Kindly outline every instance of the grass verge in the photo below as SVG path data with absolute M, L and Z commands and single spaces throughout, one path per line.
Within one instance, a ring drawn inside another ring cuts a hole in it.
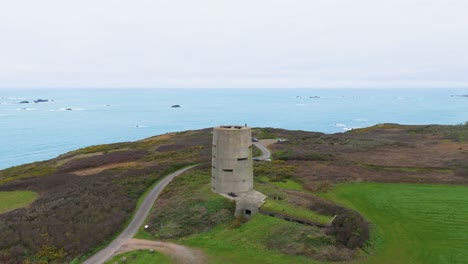
M 111 259 L 104 263 L 107 264 L 122 263 L 131 264 L 146 264 L 150 263 L 167 264 L 172 264 L 174 263 L 170 257 L 166 255 L 156 251 L 151 252 L 148 250 L 138 250 L 136 251 L 132 251 L 121 254 L 115 256 Z

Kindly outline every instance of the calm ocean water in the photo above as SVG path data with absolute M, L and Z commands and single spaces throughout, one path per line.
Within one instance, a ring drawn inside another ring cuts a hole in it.
M 389 122 L 405 124 L 456 124 L 468 121 L 468 98 L 454 96 L 468 93 L 468 89 L 295 89 L 183 89 L 171 90 L 167 89 L 141 90 L 136 89 L 118 90 L 103 89 L 99 90 L 77 89 L 48 90 L 44 89 L 33 90 L 0 90 L 0 169 L 25 163 L 52 158 L 71 150 L 91 145 L 124 141 L 132 141 L 168 132 L 210 127 L 222 124 L 246 124 L 256 127 L 271 127 L 332 133 L 343 132 L 349 129 L 369 126 L 379 123 Z M 43 103 L 19 104 L 23 100 L 33 101 L 37 99 L 48 99 L 53 101 Z M 181 108 L 171 108 L 178 103 Z

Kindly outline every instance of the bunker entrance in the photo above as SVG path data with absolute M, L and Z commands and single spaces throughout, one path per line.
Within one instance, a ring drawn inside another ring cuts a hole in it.
M 251 210 L 245 210 L 245 215 L 249 216 L 253 215 L 252 214 Z

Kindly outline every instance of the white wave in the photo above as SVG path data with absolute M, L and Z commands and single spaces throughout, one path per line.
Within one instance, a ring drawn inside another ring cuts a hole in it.
M 25 111 L 27 111 L 36 110 L 34 108 L 19 108 L 15 110 Z
M 346 131 L 348 131 L 361 128 L 362 127 L 356 127 L 352 126 L 354 127 L 343 127 L 342 129 Z
M 296 104 L 296 106 L 306 106 L 308 104 Z
M 335 123 L 334 126 L 337 127 L 346 127 L 346 125 L 345 124 Z
M 135 125 L 135 128 L 146 128 L 149 126 L 141 125 Z
M 369 120 L 365 119 L 363 119 L 357 118 L 359 119 L 354 119 L 354 121 L 361 122 L 366 122 Z

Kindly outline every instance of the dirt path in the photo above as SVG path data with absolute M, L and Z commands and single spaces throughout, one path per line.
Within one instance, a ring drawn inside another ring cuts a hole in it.
M 114 255 L 116 255 L 130 251 L 138 250 L 143 249 L 153 249 L 160 252 L 171 256 L 175 263 L 180 264 L 201 264 L 205 263 L 205 256 L 201 250 L 179 245 L 173 243 L 157 241 L 146 240 L 136 239 L 131 239 L 126 242 L 116 251 Z

